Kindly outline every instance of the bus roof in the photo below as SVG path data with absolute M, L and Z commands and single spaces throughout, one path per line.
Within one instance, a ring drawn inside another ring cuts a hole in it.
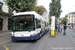
M 13 16 L 20 15 L 32 14 L 36 16 L 34 17 L 38 19 L 42 18 L 42 20 L 47 22 L 47 20 L 34 11 L 31 11 L 27 12 L 20 12 L 13 15 Z

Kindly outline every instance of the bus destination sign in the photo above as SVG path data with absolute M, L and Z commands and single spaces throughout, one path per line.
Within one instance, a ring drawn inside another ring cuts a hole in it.
M 23 16 L 18 18 L 21 19 L 30 19 L 32 17 L 30 16 L 24 16 L 26 17 Z

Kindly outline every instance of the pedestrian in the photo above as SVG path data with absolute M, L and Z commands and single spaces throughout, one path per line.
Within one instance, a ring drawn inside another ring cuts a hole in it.
M 58 26 L 58 32 L 60 32 L 60 23 Z
M 65 23 L 64 27 L 64 31 L 63 35 L 66 35 L 66 29 L 67 27 Z
M 62 32 L 62 27 L 61 29 L 62 25 L 60 25 L 60 32 Z
M 55 32 L 57 32 L 57 25 L 55 25 Z
M 57 33 L 59 28 L 58 24 L 57 23 Z
M 63 25 L 61 25 L 62 31 L 63 29 Z
M 70 30 L 70 25 L 69 28 Z

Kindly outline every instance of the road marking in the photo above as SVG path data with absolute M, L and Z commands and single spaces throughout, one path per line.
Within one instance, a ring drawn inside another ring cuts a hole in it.
M 24 44 L 22 43 L 14 43 L 10 44 L 4 44 L 7 46 L 19 44 Z
M 3 45 L 3 46 L 5 49 L 6 50 L 10 50 L 5 46 L 7 45 Z
M 6 46 L 14 45 L 19 44 L 23 44 L 21 43 L 15 43 L 11 44 L 6 44 L 2 46 L 6 49 L 4 50 L 9 50 Z

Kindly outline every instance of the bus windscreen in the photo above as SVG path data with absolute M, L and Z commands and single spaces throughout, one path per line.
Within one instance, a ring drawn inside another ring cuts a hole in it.
M 25 16 L 27 15 L 23 16 L 13 16 L 12 19 L 13 20 L 12 25 L 12 31 L 30 31 L 35 30 L 34 20 L 34 16 L 33 15 L 29 16 Z

